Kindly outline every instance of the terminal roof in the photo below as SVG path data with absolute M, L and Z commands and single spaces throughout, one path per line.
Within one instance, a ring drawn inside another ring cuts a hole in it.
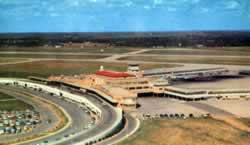
M 120 72 L 106 71 L 100 71 L 96 72 L 96 75 L 104 76 L 108 77 L 117 78 L 130 77 L 134 77 L 134 75 L 126 73 Z

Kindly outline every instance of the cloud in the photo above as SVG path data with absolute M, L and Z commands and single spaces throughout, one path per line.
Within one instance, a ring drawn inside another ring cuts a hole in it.
M 27 1 L 13 0 L 0 0 L 0 4 L 3 5 L 20 5 L 30 3 Z
M 51 13 L 50 14 L 51 17 L 55 17 L 59 16 L 59 14 L 55 12 Z
M 163 3 L 163 0 L 153 0 L 153 2 L 155 5 L 159 5 Z
M 241 5 L 243 0 L 212 0 L 59 0 L 61 1 L 55 0 L 0 0 L 0 9 L 0 13 L 6 13 L 5 10 L 9 13 L 15 14 L 17 16 L 25 16 L 29 15 L 33 16 L 35 12 L 39 12 L 39 13 L 48 15 L 53 12 L 54 13 L 58 13 L 64 15 L 61 13 L 72 15 L 74 14 L 87 13 L 93 14 L 98 13 L 102 13 L 103 9 L 115 9 L 119 12 L 119 9 L 128 8 L 141 8 L 146 10 L 155 9 L 167 12 L 186 11 L 190 11 L 193 7 L 197 6 L 200 13 L 204 13 L 214 11 L 219 11 L 221 12 L 227 10 L 239 9 Z
M 209 9 L 207 8 L 201 8 L 201 12 L 204 13 L 210 12 L 209 11 Z
M 74 6 L 79 6 L 79 1 L 73 1 L 72 4 Z
M 143 8 L 147 10 L 150 10 L 152 8 L 148 5 L 145 5 Z
M 180 7 L 192 4 L 193 5 L 199 4 L 201 1 L 202 0 L 152 0 L 152 4 L 155 6 L 171 6 Z
M 228 9 L 235 9 L 239 7 L 240 5 L 241 4 L 237 1 L 227 1 L 229 2 L 225 2 L 225 8 Z
M 88 12 L 92 14 L 95 13 L 100 13 L 101 10 L 107 8 L 107 9 L 116 8 L 129 8 L 127 7 L 142 8 L 148 10 L 155 8 L 159 8 L 160 9 L 165 7 L 165 11 L 172 12 L 177 11 L 179 8 L 188 3 L 198 3 L 201 1 L 199 0 L 59 0 L 61 1 L 55 0 L 36 0 L 38 1 L 32 0 L 0 0 L 0 7 L 2 4 L 4 8 L 2 11 L 0 8 L 0 13 L 6 13 L 3 11 L 8 11 L 6 12 L 14 14 L 17 16 L 35 16 L 34 12 L 37 12 L 37 16 L 39 12 L 41 15 L 45 14 L 43 15 L 58 16 L 55 14 L 50 14 L 53 13 L 61 14 L 64 15 L 62 13 L 71 15 L 76 14 L 82 13 L 83 12 L 88 13 Z
M 99 1 L 97 0 L 90 0 L 90 2 L 94 2 L 94 3 Z
M 127 3 L 126 1 L 124 5 L 128 7 L 132 6 L 133 4 L 133 2 L 131 1 L 127 1 Z
M 32 15 L 37 16 L 41 16 L 41 13 L 40 12 L 36 12 Z
M 95 6 L 100 6 L 101 3 L 103 7 L 109 5 L 113 7 L 128 7 L 135 6 L 142 7 L 145 5 L 150 5 L 151 7 L 156 6 L 161 6 L 166 5 L 164 6 L 175 5 L 181 5 L 187 3 L 198 3 L 202 0 L 59 0 L 61 1 L 53 0 L 42 0 L 37 1 L 33 0 L 0 0 L 0 5 L 11 5 L 11 6 L 15 5 L 19 6 L 30 5 L 35 5 L 44 7 L 52 5 L 58 6 L 62 6 L 66 8 L 70 7 Z
M 174 12 L 178 10 L 177 9 L 173 7 L 169 7 L 166 9 L 170 12 Z
M 99 3 L 106 3 L 108 1 L 104 0 L 81 0 L 82 4 L 84 2 L 89 2 L 87 1 L 98 4 Z
M 190 0 L 190 2 L 196 4 L 200 2 L 200 0 Z

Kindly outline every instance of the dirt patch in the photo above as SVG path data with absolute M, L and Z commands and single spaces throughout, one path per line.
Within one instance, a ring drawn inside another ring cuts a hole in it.
M 211 118 L 207 118 L 205 119 L 195 119 L 177 120 L 173 119 L 163 120 L 147 120 L 143 122 L 141 128 L 132 136 L 128 139 L 117 145 L 132 145 L 130 144 L 137 145 L 250 145 L 250 133 L 242 131 L 236 128 L 232 127 L 228 124 Z
M 220 120 L 225 122 L 229 124 L 233 127 L 234 127 L 243 131 L 250 132 L 250 127 L 249 127 L 237 119 L 229 116 L 211 116 L 215 119 Z

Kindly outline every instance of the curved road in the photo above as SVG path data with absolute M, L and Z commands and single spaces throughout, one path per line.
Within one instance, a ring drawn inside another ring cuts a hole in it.
M 73 102 L 68 102 L 62 99 L 61 100 L 59 96 L 51 96 L 47 93 L 43 92 L 43 93 L 36 91 L 30 88 L 16 87 L 10 87 L 16 89 L 20 91 L 27 92 L 37 96 L 38 97 L 46 99 L 60 106 L 65 109 L 65 111 L 69 114 L 72 119 L 72 125 L 61 132 L 55 135 L 34 141 L 31 141 L 27 144 L 40 144 L 44 143 L 49 144 L 57 144 L 64 145 L 75 144 L 83 141 L 103 132 L 113 126 L 113 124 L 116 120 L 118 116 L 117 117 L 117 113 L 112 106 L 105 102 L 95 98 L 96 97 L 91 97 L 87 95 L 81 95 L 81 97 L 86 97 L 91 98 L 91 102 L 98 106 L 98 108 L 100 108 L 102 112 L 102 116 L 100 120 L 97 124 L 93 125 L 93 123 L 91 128 L 87 128 L 87 126 L 93 122 L 93 121 L 89 114 L 85 112 L 87 110 L 79 108 L 79 104 L 71 103 Z
M 113 136 L 108 139 L 105 140 L 99 143 L 96 144 L 99 145 L 110 145 L 117 144 L 117 143 L 122 141 L 130 136 L 135 133 L 138 129 L 140 125 L 140 123 L 139 119 L 135 118 L 129 114 L 126 114 L 125 117 L 125 126 L 120 132 Z
M 86 125 L 91 123 L 92 121 L 92 120 L 89 114 L 85 112 L 85 110 L 78 107 L 79 106 L 75 104 L 64 100 L 57 97 L 52 97 L 49 95 L 45 93 L 40 93 L 30 90 L 27 91 L 39 97 L 41 97 L 51 101 L 52 102 L 60 106 L 65 109 L 65 111 L 69 114 L 71 119 L 72 119 L 72 122 L 69 128 L 67 128 L 63 131 L 58 134 L 48 137 L 44 139 L 41 139 L 37 141 L 31 142 L 28 143 L 31 144 L 40 144 L 46 141 L 47 142 L 50 144 L 52 143 L 59 142 L 64 138 L 68 138 L 68 137 L 73 135 L 84 130 L 86 130 Z
M 39 100 L 34 100 L 29 97 L 27 97 L 23 94 L 21 94 L 12 90 L 13 89 L 9 90 L 4 86 L 0 86 L 0 92 L 3 92 L 12 96 L 13 96 L 19 100 L 21 100 L 33 106 L 36 111 L 39 112 L 40 116 L 44 119 L 42 120 L 49 120 L 49 119 L 53 122 L 49 124 L 45 122 L 47 121 L 43 121 L 35 128 L 34 128 L 32 132 L 25 133 L 19 134 L 12 136 L 0 136 L 0 144 L 2 143 L 11 142 L 17 139 L 25 138 L 36 135 L 38 133 L 45 132 L 49 130 L 54 127 L 57 124 L 58 118 L 54 116 L 56 116 L 55 112 L 50 110 L 51 109 L 46 107 L 48 106 L 44 106 L 44 104 Z

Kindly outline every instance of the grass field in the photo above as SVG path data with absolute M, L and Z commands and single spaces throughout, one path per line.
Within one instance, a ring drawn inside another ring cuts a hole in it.
M 12 99 L 15 98 L 7 94 L 0 92 L 0 101 L 3 100 L 8 99 Z
M 21 110 L 32 109 L 34 108 L 30 105 L 20 100 L 16 100 L 13 98 L 16 98 L 8 94 L 1 92 L 0 93 L 0 110 L 4 110 L 8 111 L 15 110 Z M 7 99 L 14 99 L 12 100 L 5 100 Z
M 118 60 L 125 60 L 144 61 L 153 61 L 157 62 L 174 63 L 188 63 L 207 64 L 217 64 L 236 65 L 250 65 L 250 56 L 249 58 L 235 57 L 198 57 L 200 56 L 194 57 L 185 55 L 182 55 L 178 56 L 164 56 L 160 57 L 150 56 L 135 56 L 123 57 Z
M 250 54 L 250 48 L 246 49 L 248 48 L 243 49 L 243 48 L 236 49 L 229 48 L 225 49 L 219 48 L 218 49 L 214 48 L 200 49 L 195 49 L 186 48 L 182 49 L 173 49 L 157 50 L 153 50 L 145 52 L 143 53 L 146 54 L 151 54 L 174 55 L 210 55 L 233 56 L 249 56 Z
M 35 62 L 32 62 L 17 64 L 8 65 L 0 66 L 0 77 L 21 77 L 34 76 L 47 77 L 51 75 L 62 75 L 60 74 L 67 75 L 72 75 L 84 73 L 93 73 L 99 70 L 100 66 L 103 65 L 105 70 L 124 71 L 128 70 L 127 69 L 127 64 L 125 63 L 111 63 L 93 62 L 89 62 L 69 61 L 39 61 Z M 165 64 L 166 65 L 160 64 L 144 64 L 140 67 L 143 69 L 147 69 L 161 67 L 172 67 L 177 65 L 173 65 Z
M 100 48 L 95 47 L 81 48 L 80 47 L 80 46 L 78 47 L 64 47 L 60 48 L 50 47 L 4 47 L 0 48 L 0 51 L 22 51 L 39 52 L 58 52 L 56 53 L 65 52 L 81 52 L 94 53 L 124 53 L 138 50 L 137 48 L 119 47 Z M 102 48 L 104 51 L 102 52 Z
M 0 101 L 0 110 L 4 110 L 8 111 L 15 110 L 20 110 L 33 109 L 33 107 L 31 105 L 27 104 L 24 102 L 20 100 L 11 100 L 9 101 Z
M 72 55 L 66 55 L 50 54 L 0 54 L 0 58 L 28 58 L 43 58 L 60 59 L 98 59 L 107 57 L 110 55 L 76 55 L 78 54 Z
M 0 63 L 6 63 L 11 62 L 24 61 L 28 59 L 22 59 L 14 58 L 16 59 L 8 58 L 0 58 Z
M 197 119 L 175 120 L 149 120 L 143 121 L 139 130 L 133 135 L 127 139 L 116 145 L 250 145 L 250 132 L 245 132 L 234 128 L 227 124 L 223 122 L 208 118 L 206 119 Z

